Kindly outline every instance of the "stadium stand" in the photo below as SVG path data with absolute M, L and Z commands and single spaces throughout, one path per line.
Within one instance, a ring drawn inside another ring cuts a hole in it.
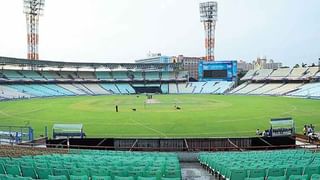
M 145 79 L 150 80 L 160 80 L 160 73 L 157 71 L 148 71 L 150 72 L 145 72 Z
M 267 84 L 266 84 L 263 86 L 255 90 L 248 93 L 248 94 L 253 95 L 261 95 L 273 90 L 278 88 L 282 86 L 284 84 L 282 83 L 269 83 Z
M 95 84 L 91 83 L 90 84 L 86 83 L 82 85 L 87 89 L 91 91 L 89 92 L 92 92 L 97 95 L 101 95 L 110 94 L 110 92 L 101 87 L 99 84 Z
M 193 84 L 191 83 L 186 83 L 180 84 L 179 82 L 178 87 L 178 89 L 179 93 L 184 94 L 189 94 L 193 93 L 195 87 L 191 85 Z
M 44 77 L 43 77 L 35 71 L 19 71 L 20 73 L 21 74 L 25 76 L 26 78 L 36 80 L 44 80 Z
M 302 76 L 302 79 L 309 79 L 315 76 L 319 70 L 319 68 L 317 67 L 308 67 L 310 68 L 306 71 L 305 75 Z
M 169 93 L 169 85 L 167 84 L 161 84 L 161 89 L 162 93 L 167 94 Z
M 93 80 L 98 78 L 96 77 L 94 72 L 83 71 L 79 71 L 75 74 L 77 74 L 77 78 L 83 79 L 83 80 L 87 79 L 88 80 Z
M 280 68 L 275 70 L 274 70 L 267 79 L 274 80 L 281 80 L 288 76 L 290 74 L 291 70 L 290 68 Z
M 71 96 L 75 95 L 73 92 L 63 88 L 57 85 L 53 84 L 44 84 L 41 86 L 43 86 L 54 91 L 56 91 L 56 92 L 61 94 L 62 95 Z
M 305 73 L 307 72 L 308 68 L 293 68 L 291 72 L 288 76 L 287 79 L 290 80 L 300 80 Z
M 118 88 L 115 84 L 110 84 L 112 83 L 108 84 L 110 83 L 106 84 L 108 83 L 104 83 L 100 84 L 102 88 L 104 88 L 106 90 L 115 94 L 120 94 L 120 92 Z
M 32 97 L 31 95 L 24 93 L 21 92 L 13 88 L 11 88 L 5 85 L 0 85 L 0 94 L 1 92 L 0 97 L 1 95 L 2 99 L 13 99 L 24 98 L 28 98 Z
M 235 94 L 247 94 L 260 88 L 265 85 L 262 83 L 251 83 L 253 84 L 249 84 L 235 92 Z
M 199 156 L 200 163 L 221 176 L 225 179 L 234 180 L 257 179 L 273 179 L 282 180 L 304 179 L 308 180 L 319 175 L 320 173 L 320 164 L 319 166 L 320 158 L 319 153 L 313 153 L 312 151 L 304 150 L 279 150 L 277 151 L 261 151 L 239 152 L 230 152 L 208 153 L 201 153 Z
M 135 92 L 135 91 L 130 84 L 125 83 L 119 84 L 118 83 L 116 84 L 115 85 L 121 94 L 134 94 Z
M 58 86 L 59 86 L 69 91 L 70 91 L 76 95 L 87 95 L 86 92 L 83 91 L 77 87 L 76 87 L 71 84 L 58 84 Z
M 82 84 L 74 83 L 73 86 L 75 86 L 75 87 L 89 95 L 94 95 L 94 94 L 93 90 L 92 92 L 91 89 L 88 88 Z
M 174 94 L 178 94 L 179 93 L 177 84 L 175 83 L 169 83 L 169 93 Z
M 2 70 L 2 75 L 3 73 L 4 77 L 10 80 L 26 80 L 26 79 L 23 75 L 18 72 L 14 70 Z
M 286 95 L 286 94 L 294 91 L 298 89 L 302 84 L 300 83 L 288 83 L 286 84 L 285 84 L 281 86 L 270 91 L 264 93 L 264 94 L 271 95 Z
M 256 73 L 252 79 L 253 80 L 259 81 L 260 80 L 266 80 L 268 77 L 273 71 L 272 69 L 259 69 L 261 70 L 257 70 Z
M 304 85 L 298 88 L 299 89 L 295 91 L 288 94 L 288 95 L 302 97 L 320 97 L 320 83 L 307 83 L 309 84 L 304 84 Z
M 245 82 L 241 84 L 235 88 L 228 92 L 231 94 L 234 94 L 240 90 L 246 87 L 248 84 L 249 83 Z
M 98 80 L 109 80 L 113 79 L 112 74 L 111 76 L 111 72 L 105 71 L 99 71 L 95 72 L 95 73 Z
M 110 72 L 112 73 L 114 79 L 117 80 L 129 80 L 129 78 L 127 72 L 128 71 L 114 71 Z
M 43 77 L 44 77 L 48 80 L 54 80 L 61 79 L 61 78 L 56 72 L 50 71 L 43 71 L 39 72 L 41 73 Z
M 258 71 L 254 70 L 250 70 L 245 74 L 246 75 L 242 77 L 241 80 L 241 81 L 245 81 L 250 80 L 254 77 L 256 72 Z
M 87 179 L 110 179 L 117 180 L 130 179 L 134 180 L 143 177 L 159 180 L 166 178 L 175 179 L 181 179 L 181 168 L 177 157 L 175 154 L 167 153 L 151 153 L 108 151 L 86 150 L 70 150 L 69 154 L 56 154 L 38 155 L 30 156 L 30 155 L 14 158 L 13 159 L 5 157 L 0 158 L 0 168 L 1 179 L 6 179 L 11 177 L 17 179 L 21 177 L 36 179 Z

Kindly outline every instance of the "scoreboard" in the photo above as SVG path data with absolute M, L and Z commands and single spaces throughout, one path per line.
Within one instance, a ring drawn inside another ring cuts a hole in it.
M 201 61 L 199 64 L 198 71 L 198 80 L 201 81 L 236 81 L 237 79 L 237 61 L 215 61 L 209 62 L 205 61 Z

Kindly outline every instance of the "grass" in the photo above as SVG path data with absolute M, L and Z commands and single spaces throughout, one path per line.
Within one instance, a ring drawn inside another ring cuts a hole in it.
M 142 95 L 138 96 L 133 95 L 131 96 L 124 95 L 120 96 L 94 96 L 70 97 L 39 99 L 0 102 L 0 125 L 16 125 L 23 126 L 28 124 L 34 128 L 36 137 L 44 134 L 44 129 L 47 125 L 50 136 L 53 123 L 83 123 L 87 137 L 225 137 L 254 136 L 256 128 L 265 129 L 269 128 L 269 122 L 270 118 L 281 117 L 293 117 L 296 123 L 297 131 L 301 132 L 303 125 L 313 123 L 316 127 L 320 126 L 320 100 L 290 98 L 284 97 L 242 96 L 195 95 L 154 95 L 154 99 L 158 103 L 150 104 L 145 104 L 146 96 Z M 120 112 L 115 113 L 115 104 L 118 104 Z M 180 106 L 182 110 L 175 110 L 174 105 Z M 132 111 L 133 107 L 137 109 L 137 112 Z

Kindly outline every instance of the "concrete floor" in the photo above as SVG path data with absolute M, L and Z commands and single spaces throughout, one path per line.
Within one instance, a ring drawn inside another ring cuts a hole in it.
M 182 180 L 216 180 L 216 178 L 210 174 L 204 169 L 203 169 L 199 163 L 181 163 Z

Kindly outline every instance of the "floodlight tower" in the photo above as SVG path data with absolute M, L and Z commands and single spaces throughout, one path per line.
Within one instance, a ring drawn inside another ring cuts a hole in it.
M 214 57 L 215 37 L 215 29 L 217 18 L 217 13 L 218 9 L 217 2 L 213 1 L 209 1 L 211 2 L 206 2 L 200 3 L 200 19 L 203 24 L 204 24 L 205 36 L 205 43 L 206 53 L 205 60 L 208 61 L 214 61 Z
M 39 34 L 39 18 L 42 14 L 45 2 L 45 0 L 23 0 L 24 2 L 24 12 L 26 15 L 27 29 L 27 33 L 28 51 L 27 58 L 31 60 L 38 60 L 39 58 L 38 49 L 39 37 L 38 32 Z

